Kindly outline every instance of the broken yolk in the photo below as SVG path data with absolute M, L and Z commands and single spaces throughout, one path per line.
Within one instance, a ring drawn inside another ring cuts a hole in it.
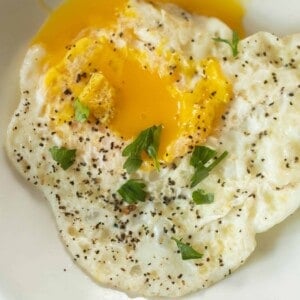
M 231 87 L 222 73 L 221 68 L 217 60 L 210 58 L 198 62 L 203 70 L 205 75 L 196 85 L 192 93 L 178 91 L 169 76 L 161 76 L 141 62 L 142 53 L 125 47 L 117 49 L 107 40 L 94 40 L 90 38 L 81 38 L 74 43 L 74 38 L 82 29 L 103 27 L 110 28 L 116 21 L 118 15 L 125 9 L 127 1 L 123 0 L 111 1 L 98 0 L 92 1 L 68 0 L 56 11 L 52 15 L 38 34 L 32 43 L 41 43 L 49 54 L 45 61 L 48 69 L 45 79 L 47 94 L 48 106 L 46 110 L 50 111 L 55 127 L 74 119 L 74 110 L 71 102 L 77 98 L 90 108 L 91 114 L 115 132 L 127 140 L 135 137 L 143 130 L 154 125 L 163 125 L 159 157 L 168 162 L 188 151 L 190 147 L 204 142 L 214 129 L 217 118 L 223 113 L 225 106 L 232 96 Z M 177 4 L 190 11 L 219 17 L 242 32 L 242 21 L 243 11 L 240 5 L 234 0 L 223 2 L 218 0 L 210 1 L 196 1 L 164 0 L 160 2 L 171 2 Z M 57 98 L 64 99 L 63 104 L 54 103 Z
M 108 126 L 115 132 L 127 140 L 136 136 L 143 130 L 154 125 L 162 125 L 164 129 L 162 133 L 160 147 L 163 153 L 169 144 L 176 139 L 179 130 L 178 115 L 178 102 L 169 90 L 170 78 L 162 78 L 156 73 L 152 72 L 138 61 L 139 53 L 126 48 L 117 50 L 107 41 L 99 42 L 96 46 L 93 39 L 83 38 L 72 47 L 60 63 L 49 69 L 45 77 L 45 82 L 50 110 L 56 126 L 74 119 L 74 111 L 70 114 L 70 105 L 66 105 L 66 100 L 58 107 L 54 105 L 56 97 L 66 98 L 65 92 L 68 88 L 71 94 L 68 101 L 75 97 L 88 106 L 92 114 L 99 120 L 109 119 Z M 106 97 L 110 100 L 101 116 L 101 106 L 105 105 Z M 83 59 L 86 52 L 91 53 L 87 59 Z M 81 79 L 74 82 L 74 78 L 80 75 Z M 113 117 L 107 117 L 106 113 L 112 112 Z M 97 106 L 97 98 L 99 98 L 99 102 Z

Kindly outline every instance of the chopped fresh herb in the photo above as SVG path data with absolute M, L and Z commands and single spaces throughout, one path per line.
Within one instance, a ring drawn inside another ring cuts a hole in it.
M 155 166 L 159 171 L 159 165 L 158 158 L 157 160 L 159 146 L 161 133 L 162 129 L 162 126 L 155 126 L 149 129 L 149 136 L 147 146 L 145 150 L 149 157 L 154 161 L 155 165 Z
M 124 165 L 124 167 L 127 171 L 130 174 L 134 172 L 138 169 L 139 169 L 142 163 L 142 160 L 140 156 L 130 156 L 126 161 Z
M 147 129 L 141 132 L 135 140 L 125 148 L 122 154 L 123 156 L 128 157 L 124 165 L 124 169 L 125 168 L 129 174 L 134 172 L 139 169 L 142 163 L 141 155 L 144 150 L 148 156 L 153 160 L 157 169 L 159 169 L 159 163 L 157 158 L 161 132 L 163 126 L 159 126 L 154 126 Z
M 200 253 L 195 250 L 190 246 L 181 242 L 182 241 L 175 238 L 173 236 L 172 239 L 173 240 L 175 241 L 180 252 L 183 260 L 198 259 L 202 258 L 203 256 L 204 255 Z
M 214 160 L 214 162 L 207 167 L 207 170 L 210 171 L 216 167 L 223 159 L 225 159 L 228 154 L 228 152 L 226 151 L 222 153 L 219 157 Z
M 129 179 L 126 183 L 122 185 L 118 192 L 125 202 L 129 203 L 130 204 L 135 204 L 139 202 L 144 202 L 147 194 L 144 190 L 146 186 L 144 183 L 139 180 Z
M 210 204 L 214 202 L 214 195 L 210 193 L 206 193 L 206 192 L 200 189 L 195 191 L 194 191 L 192 195 L 193 200 L 196 204 L 200 205 L 205 204 Z
M 213 158 L 215 157 L 216 153 L 217 152 L 207 147 L 201 146 L 196 146 L 194 150 L 191 159 L 190 164 L 196 168 L 199 164 L 200 163 L 205 164 Z
M 217 153 L 216 151 L 204 146 L 197 146 L 194 150 L 191 158 L 190 163 L 195 169 L 195 172 L 191 180 L 191 187 L 193 188 L 207 177 L 208 177 L 210 171 L 220 163 L 228 154 L 226 150 L 220 157 L 216 158 L 211 164 L 208 163 L 215 157 L 216 157 Z
M 68 150 L 68 149 L 63 147 L 61 148 L 55 146 L 50 149 L 49 150 L 51 154 L 53 159 L 58 163 L 59 163 L 61 167 L 65 170 L 67 170 L 75 161 L 76 154 L 76 150 Z
M 222 42 L 227 44 L 231 47 L 234 58 L 235 57 L 237 56 L 239 52 L 238 51 L 238 44 L 240 40 L 240 39 L 237 32 L 235 31 L 233 31 L 232 34 L 232 40 L 230 41 L 226 39 L 219 38 L 213 38 L 214 41 L 218 42 Z
M 90 112 L 89 108 L 85 105 L 77 98 L 74 103 L 75 115 L 75 120 L 82 123 L 86 121 L 88 121 L 87 120 L 89 116 Z
M 199 165 L 196 169 L 194 175 L 192 177 L 191 181 L 191 185 L 192 189 L 194 187 L 202 181 L 207 177 L 209 176 L 209 172 L 206 167 L 202 165 L 202 166 Z

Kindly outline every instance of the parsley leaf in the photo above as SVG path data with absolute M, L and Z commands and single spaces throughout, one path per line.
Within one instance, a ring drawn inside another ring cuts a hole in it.
M 185 260 L 195 259 L 199 259 L 203 257 L 203 254 L 200 253 L 195 250 L 190 246 L 181 242 L 182 241 L 177 239 L 173 237 L 172 236 L 172 241 L 173 239 L 176 243 L 179 250 L 181 254 L 182 259 Z
M 195 191 L 194 191 L 192 195 L 193 199 L 194 202 L 199 205 L 206 204 L 210 204 L 214 202 L 214 194 L 208 193 L 204 193 L 206 192 L 200 189 Z
M 82 123 L 86 121 L 88 121 L 87 120 L 89 116 L 90 112 L 89 108 L 85 105 L 77 98 L 74 103 L 75 115 L 75 120 Z
M 222 42 L 228 44 L 231 48 L 233 55 L 233 57 L 236 57 L 238 54 L 239 53 L 238 48 L 238 44 L 240 40 L 240 39 L 237 32 L 235 31 L 233 31 L 232 34 L 232 40 L 230 41 L 226 39 L 219 38 L 213 38 L 214 41 L 218 42 Z
M 69 149 L 63 147 L 61 148 L 55 146 L 49 149 L 53 159 L 58 163 L 59 163 L 64 170 L 67 170 L 75 161 L 76 154 L 76 150 L 75 149 L 71 150 L 67 150 Z
M 144 183 L 139 180 L 131 179 L 121 186 L 117 192 L 118 192 L 125 202 L 129 203 L 130 204 L 135 204 L 139 202 L 144 202 L 147 194 L 144 190 L 146 186 Z
M 160 126 L 153 126 L 141 132 L 136 139 L 123 150 L 122 155 L 128 157 L 123 167 L 126 169 L 129 174 L 130 174 L 138 170 L 142 163 L 141 155 L 144 150 L 148 156 L 153 160 L 157 169 L 159 169 L 159 163 L 157 158 L 160 139 L 162 128 L 161 124 Z
M 196 146 L 193 152 L 190 160 L 190 164 L 195 168 L 195 172 L 191 180 L 191 187 L 193 188 L 207 177 L 209 176 L 209 172 L 221 162 L 228 154 L 227 150 L 219 157 L 214 160 L 211 164 L 207 165 L 216 155 L 217 153 L 216 151 L 204 146 Z

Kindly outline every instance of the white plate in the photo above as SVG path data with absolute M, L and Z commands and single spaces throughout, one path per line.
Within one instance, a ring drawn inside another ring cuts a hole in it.
M 58 237 L 53 217 L 46 201 L 14 171 L 6 159 L 4 151 L 4 142 L 7 124 L 18 102 L 18 69 L 21 63 L 27 43 L 39 27 L 48 13 L 42 8 L 39 0 L 0 0 L 0 70 L 1 74 L 0 87 L 0 237 L 0 299 L 11 300 L 51 300 L 55 299 L 88 300 L 128 299 L 127 295 L 101 287 L 94 282 L 73 264 Z M 298 210 L 293 216 L 270 231 L 257 236 L 258 244 L 257 250 L 244 265 L 227 279 L 202 292 L 184 298 L 189 300 L 196 299 L 208 300 L 217 299 L 244 300 L 261 299 L 265 300 L 300 299 L 299 281 L 300 277 L 300 233 L 300 211 Z M 300 31 L 300 2 L 296 0 L 250 0 L 247 5 L 246 27 L 249 33 L 261 30 L 268 30 L 281 35 Z M 50 5 L 57 4 L 58 0 L 48 1 Z

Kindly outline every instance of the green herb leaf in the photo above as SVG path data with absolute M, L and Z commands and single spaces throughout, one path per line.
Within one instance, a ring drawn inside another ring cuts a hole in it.
M 191 183 L 191 188 L 193 188 L 197 185 L 207 177 L 209 176 L 209 172 L 207 168 L 202 165 L 203 166 L 198 165 L 196 168 L 194 175 L 192 176 Z
M 161 133 L 162 129 L 162 126 L 155 126 L 150 129 L 150 130 L 147 143 L 146 148 L 145 150 L 149 157 L 152 158 L 155 164 L 155 166 L 159 171 L 160 166 L 159 165 L 158 158 L 157 160 L 159 146 Z
M 232 34 L 232 40 L 230 41 L 226 39 L 218 38 L 213 38 L 214 41 L 218 42 L 222 42 L 228 44 L 231 48 L 233 55 L 233 57 L 235 57 L 237 56 L 239 52 L 238 51 L 238 44 L 240 40 L 240 39 L 237 32 L 235 31 L 233 31 Z
M 199 205 L 206 204 L 210 204 L 214 202 L 214 195 L 210 193 L 206 193 L 206 192 L 200 189 L 198 190 L 193 192 L 192 197 L 194 202 Z
M 58 163 L 59 163 L 61 167 L 65 170 L 67 170 L 75 161 L 76 154 L 76 150 L 68 150 L 68 149 L 63 147 L 61 148 L 55 146 L 50 149 L 49 150 L 51 154 L 53 159 Z
M 190 164 L 196 168 L 199 164 L 200 162 L 203 166 L 204 165 L 214 157 L 215 157 L 217 153 L 216 151 L 204 146 L 198 146 L 194 149 L 190 162 Z
M 147 194 L 144 190 L 146 186 L 144 183 L 139 180 L 129 179 L 126 183 L 121 186 L 117 192 L 118 192 L 124 201 L 130 204 L 135 204 L 139 202 L 144 202 Z
M 142 163 L 142 159 L 138 156 L 130 156 L 126 161 L 124 165 L 124 167 L 127 171 L 130 174 L 134 172 L 139 169 Z
M 238 44 L 240 40 L 238 33 L 235 31 L 233 31 L 232 38 L 232 46 L 233 56 L 235 57 L 237 56 L 239 52 L 238 51 Z
M 207 167 L 207 170 L 210 171 L 216 167 L 221 161 L 227 157 L 228 153 L 227 151 L 226 151 L 222 153 L 220 157 L 216 158 L 214 162 Z
M 191 180 L 191 188 L 193 188 L 207 177 L 209 176 L 209 172 L 219 164 L 228 154 L 226 150 L 220 157 L 216 158 L 210 165 L 209 162 L 216 156 L 217 152 L 216 151 L 204 146 L 196 146 L 191 156 L 190 163 L 195 169 L 195 172 Z
M 87 120 L 89 116 L 90 112 L 89 108 L 85 105 L 77 98 L 74 103 L 75 115 L 75 120 L 82 123 L 86 121 L 88 121 Z
M 123 166 L 127 171 L 130 174 L 138 170 L 142 163 L 141 155 L 144 150 L 148 156 L 153 160 L 157 169 L 159 169 L 159 163 L 157 158 L 160 139 L 162 128 L 162 126 L 153 126 L 141 132 L 136 139 L 123 150 L 122 155 L 128 158 Z
M 178 248 L 181 253 L 182 259 L 185 260 L 195 259 L 199 259 L 203 257 L 203 254 L 201 254 L 195 250 L 190 246 L 181 242 L 182 241 L 177 239 L 173 237 L 172 236 L 172 241 L 173 239 L 176 243 Z
M 123 150 L 122 155 L 125 156 L 135 156 L 140 155 L 143 149 L 145 141 L 145 135 L 142 135 L 142 132 L 136 139 Z

